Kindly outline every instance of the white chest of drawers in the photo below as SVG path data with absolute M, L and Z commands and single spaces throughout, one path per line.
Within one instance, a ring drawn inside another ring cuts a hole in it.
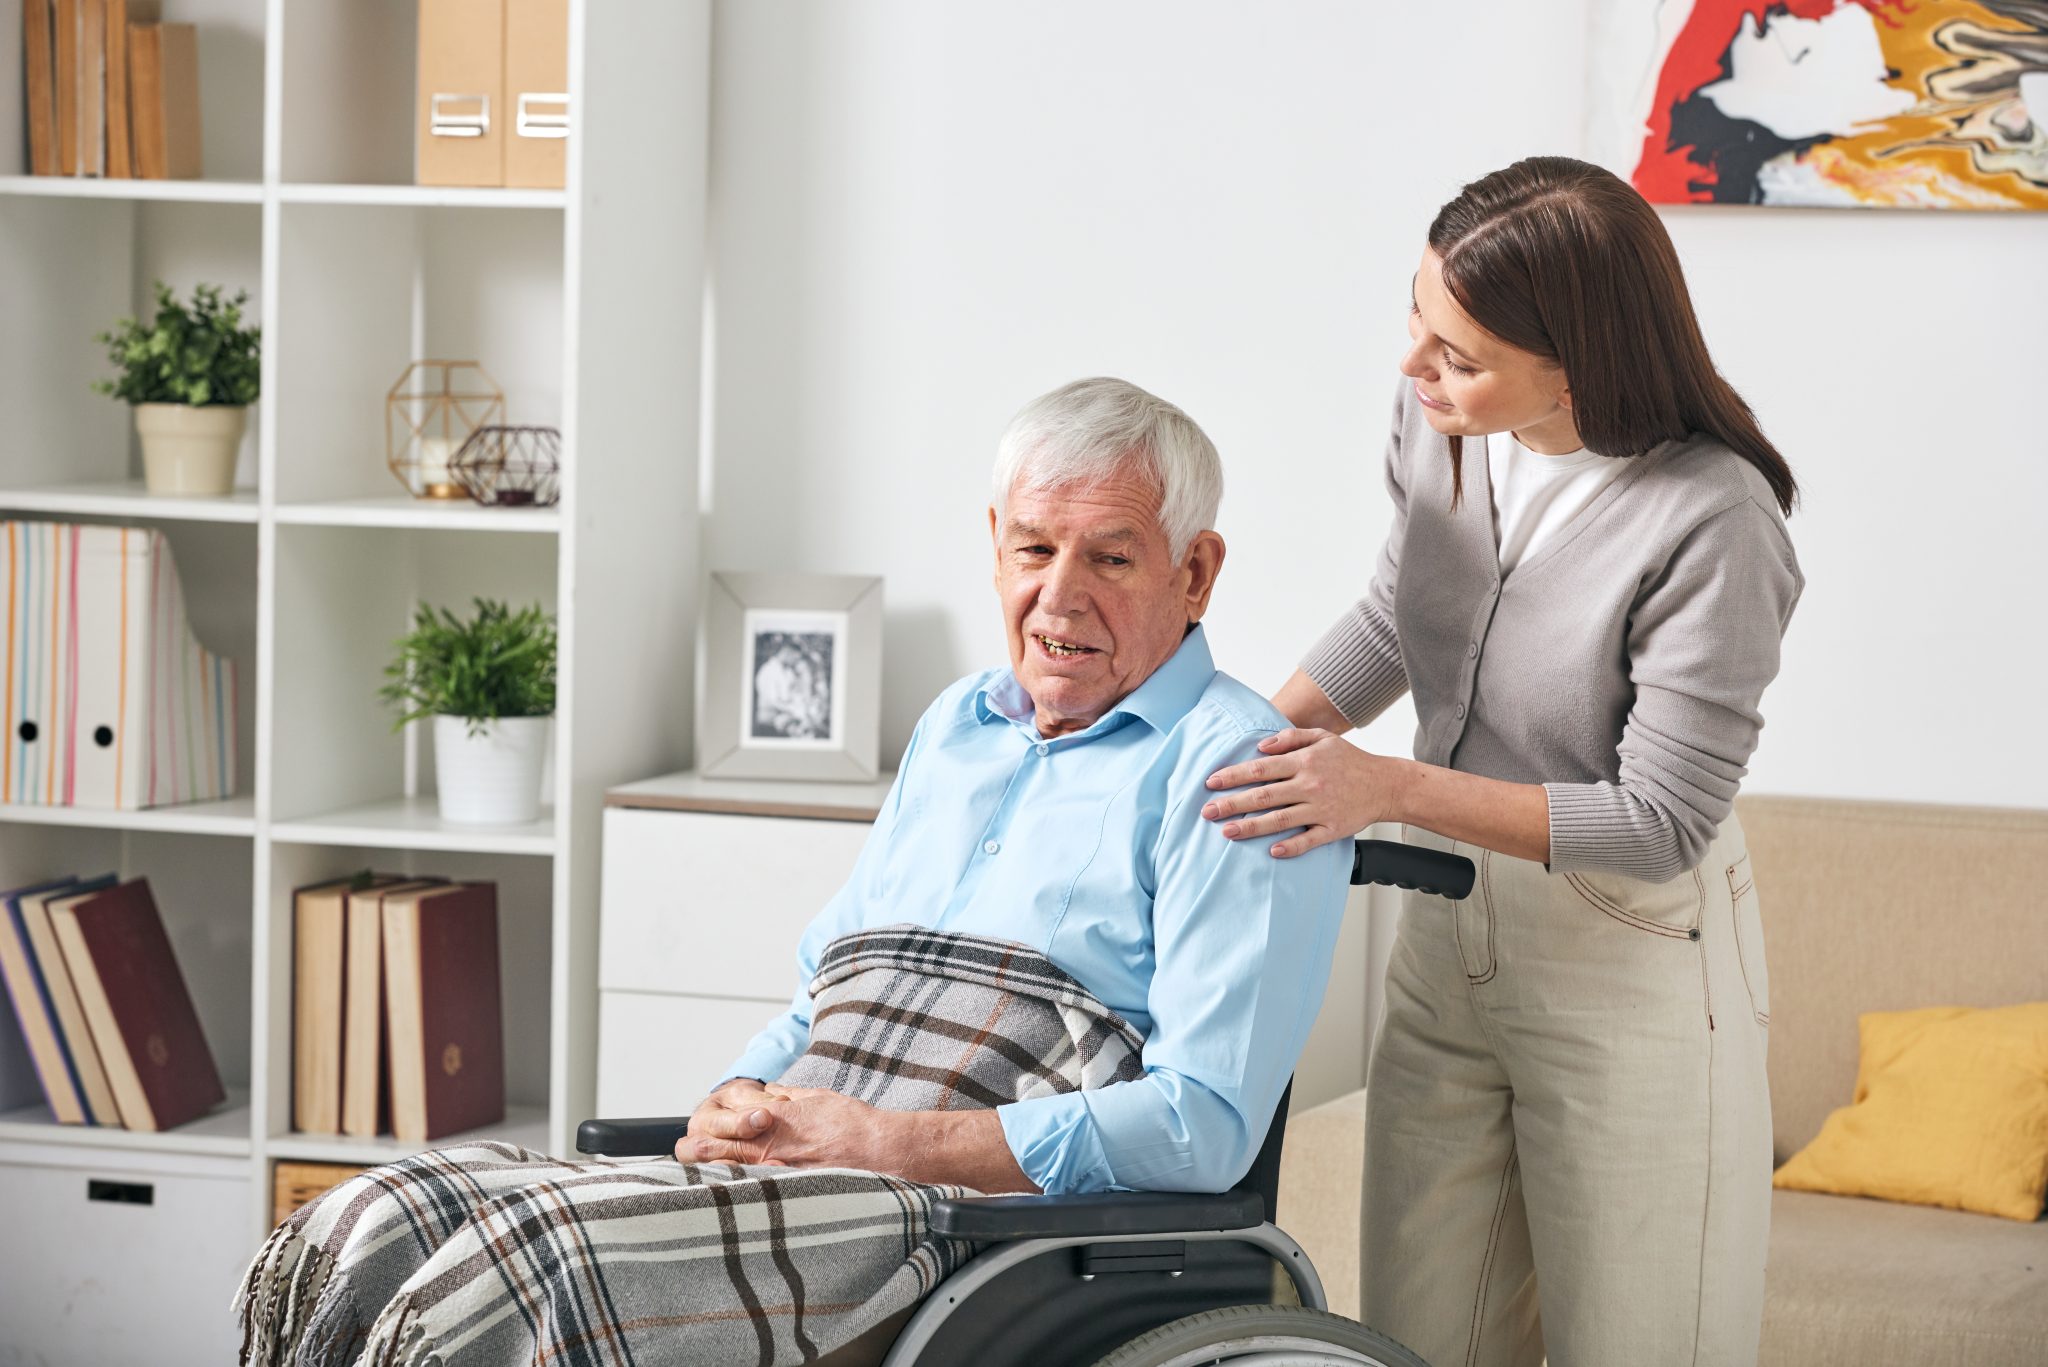
M 794 952 L 804 929 L 848 876 L 894 775 L 869 784 L 721 781 L 685 773 L 629 784 L 606 794 L 599 965 L 598 1113 L 615 1117 L 688 1113 L 753 1035 L 787 1006 L 798 986 Z

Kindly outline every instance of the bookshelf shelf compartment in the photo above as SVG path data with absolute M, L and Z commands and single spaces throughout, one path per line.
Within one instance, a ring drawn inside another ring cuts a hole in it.
M 255 524 L 259 519 L 258 494 L 253 488 L 241 488 L 220 497 L 191 497 L 150 494 L 140 479 L 60 484 L 29 488 L 0 489 L 0 509 L 9 514 L 22 513 L 57 516 L 124 518 L 146 521 L 175 520 Z
M 33 1143 L 93 1149 L 246 1157 L 252 1152 L 250 1107 L 247 1088 L 228 1088 L 228 1101 L 210 1113 L 171 1130 L 154 1132 L 109 1127 L 57 1124 L 46 1106 L 38 1104 L 0 1113 L 0 1143 Z
M 497 1140 L 539 1152 L 547 1151 L 547 1107 L 507 1103 L 505 1120 L 498 1124 L 440 1138 L 425 1144 L 408 1144 L 386 1134 L 373 1139 L 288 1132 L 270 1137 L 264 1146 L 270 1158 L 368 1165 L 390 1163 L 422 1151 L 483 1140 Z
M 554 811 L 544 807 L 538 821 L 522 825 L 492 826 L 451 824 L 441 820 L 436 799 L 430 795 L 390 799 L 349 808 L 311 819 L 275 823 L 271 838 L 277 842 L 374 848 L 549 856 L 556 850 Z

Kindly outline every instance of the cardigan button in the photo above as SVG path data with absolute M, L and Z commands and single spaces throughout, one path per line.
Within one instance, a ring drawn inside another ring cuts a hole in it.
M 1465 704 L 1461 702 L 1456 705 L 1455 712 L 1455 716 L 1459 719 L 1463 719 L 1466 715 L 1467 708 Z
M 1468 659 L 1475 658 L 1478 652 L 1478 647 L 1476 643 L 1468 643 Z

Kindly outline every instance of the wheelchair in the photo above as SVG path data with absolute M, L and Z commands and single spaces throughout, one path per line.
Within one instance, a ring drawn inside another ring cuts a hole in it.
M 1276 1204 L 1290 1083 L 1253 1165 L 1237 1187 L 1221 1195 L 1139 1192 L 961 1198 L 933 1204 L 930 1227 L 935 1235 L 979 1244 L 982 1249 L 899 1322 L 877 1328 L 888 1340 L 881 1367 L 1167 1367 L 1340 1365 L 1375 1367 L 1429 1367 L 1421 1358 L 1382 1334 L 1329 1311 L 1321 1282 L 1305 1251 L 1268 1219 Z M 1351 881 L 1416 889 L 1457 901 L 1470 894 L 1475 868 L 1462 857 L 1394 842 L 1357 841 Z M 664 1155 L 687 1131 L 687 1117 L 585 1120 L 577 1132 L 579 1152 L 619 1157 Z M 873 1334 L 821 1358 L 820 1367 L 875 1359 L 883 1343 Z

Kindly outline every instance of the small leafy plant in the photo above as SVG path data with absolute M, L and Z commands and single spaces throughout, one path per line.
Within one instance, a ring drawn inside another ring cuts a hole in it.
M 196 285 L 189 305 L 179 302 L 170 287 L 159 280 L 154 284 L 157 306 L 154 320 L 146 326 L 133 317 L 120 319 L 113 330 L 96 334 L 94 340 L 109 347 L 109 361 L 122 372 L 117 380 L 94 380 L 93 389 L 132 404 L 165 403 L 195 406 L 239 406 L 253 403 L 259 395 L 259 327 L 242 327 L 246 290 L 224 300 L 219 286 Z
M 480 735 L 494 719 L 552 715 L 555 705 L 556 635 L 554 620 L 536 604 L 515 612 L 499 601 L 475 598 L 476 615 L 465 622 L 448 609 L 417 605 L 413 630 L 395 643 L 400 655 L 383 671 L 392 680 L 380 689 L 380 697 L 402 711 L 393 729 L 427 716 L 452 715 L 468 718 L 470 735 Z

